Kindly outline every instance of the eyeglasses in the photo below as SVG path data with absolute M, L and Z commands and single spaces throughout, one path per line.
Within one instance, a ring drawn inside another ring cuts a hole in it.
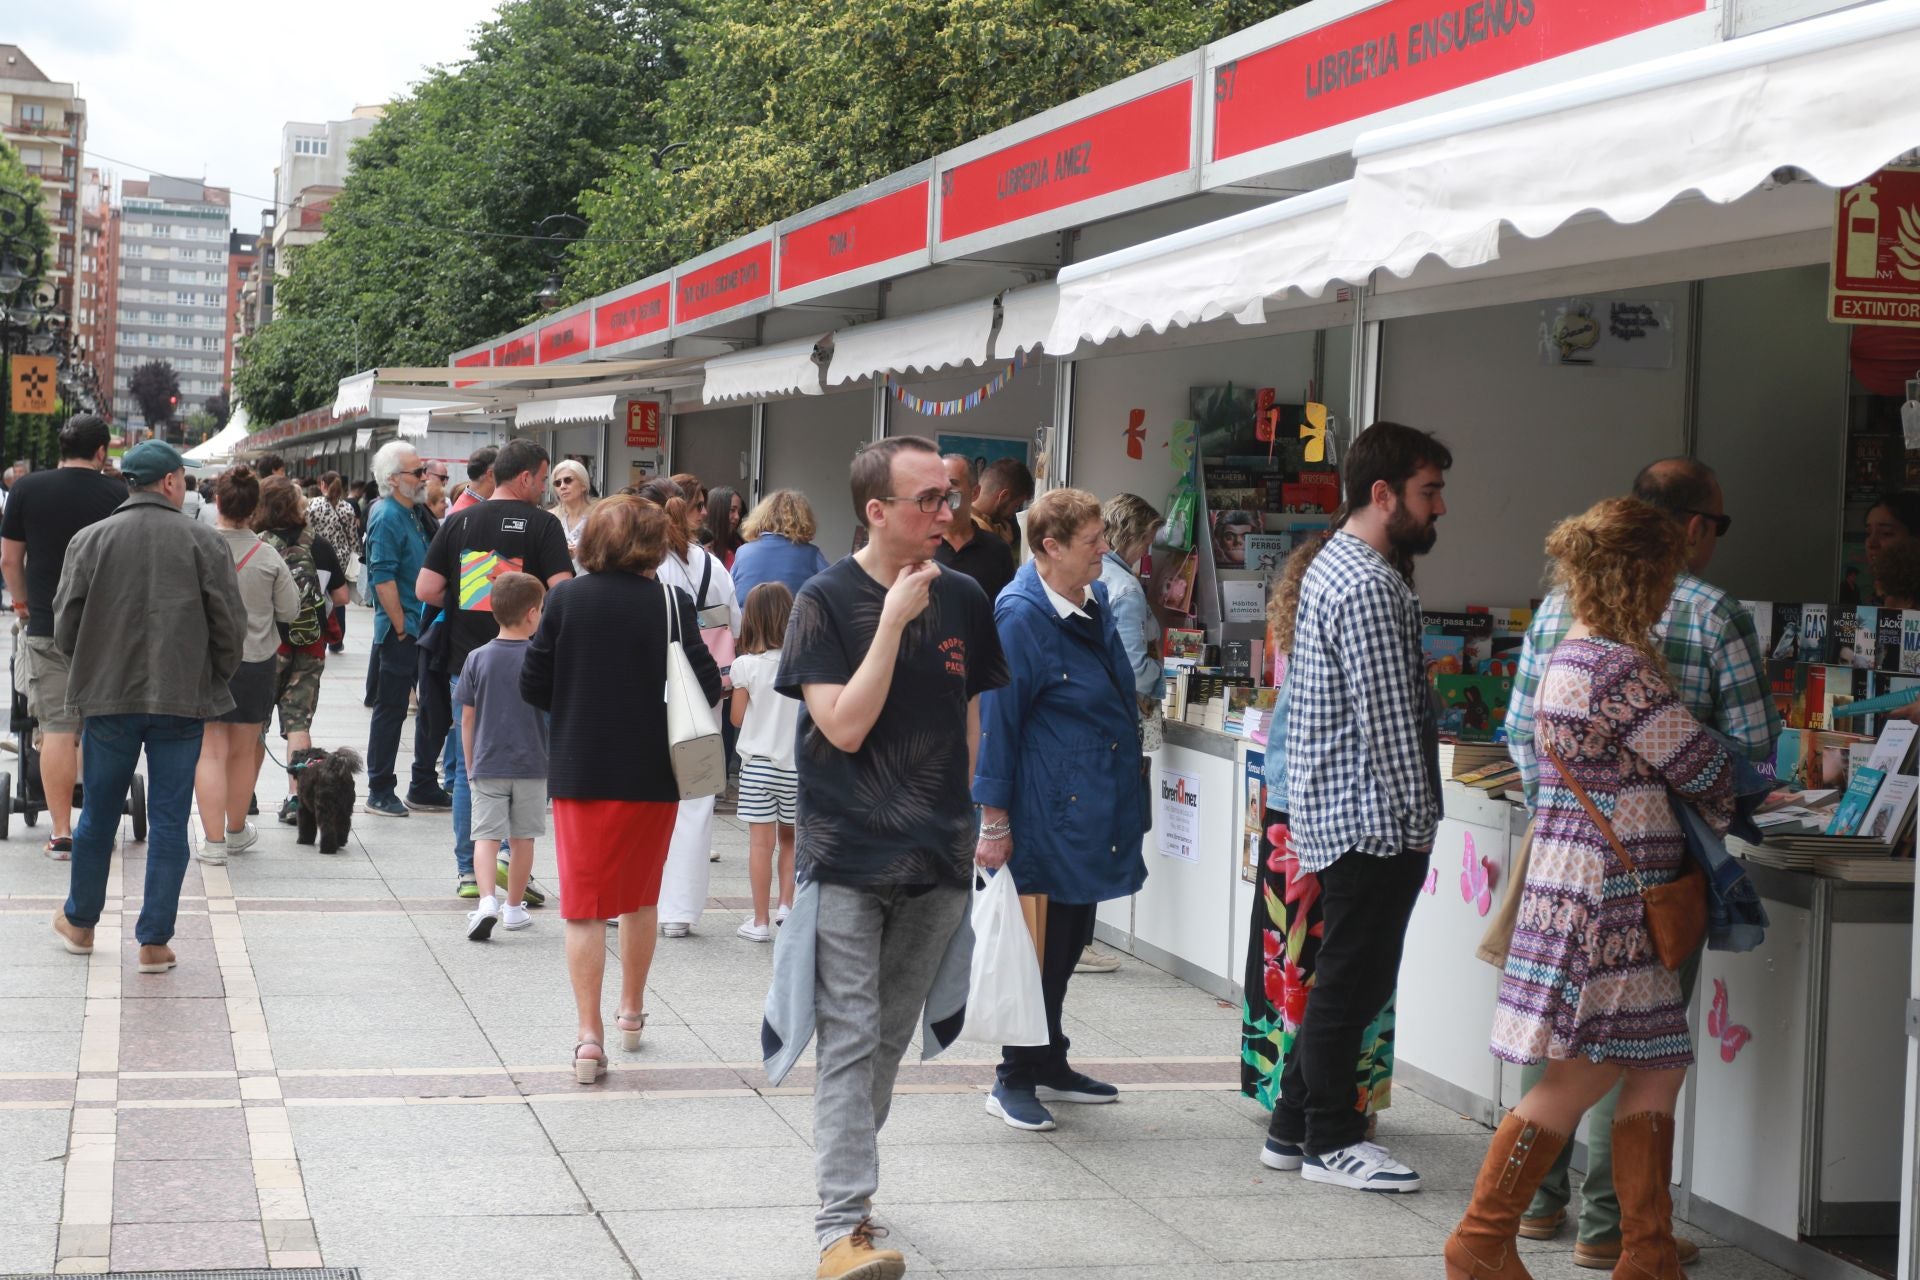
M 426 467 L 422 466 L 414 469 L 397 471 L 393 474 L 400 475 L 410 475 L 417 479 L 425 477 L 428 473 Z
M 1715 514 L 1693 509 L 1685 509 L 1685 513 L 1694 516 L 1698 516 L 1710 522 L 1713 526 L 1717 537 L 1726 537 L 1729 531 L 1732 523 L 1732 516 L 1725 514 Z
M 914 496 L 887 496 L 876 499 L 885 503 L 904 502 L 914 502 L 922 514 L 936 514 L 943 506 L 950 511 L 957 510 L 962 501 L 960 493 L 952 488 L 940 493 L 931 493 Z

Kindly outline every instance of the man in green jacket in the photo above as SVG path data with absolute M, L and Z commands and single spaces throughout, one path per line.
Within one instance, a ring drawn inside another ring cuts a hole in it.
M 69 953 L 88 955 L 104 904 L 113 839 L 143 746 L 147 755 L 148 859 L 142 907 L 136 927 L 139 972 L 162 973 L 176 964 L 170 944 L 188 855 L 187 827 L 204 721 L 234 707 L 226 684 L 241 662 L 247 617 L 228 547 L 213 530 L 183 515 L 185 462 L 178 449 L 149 440 L 130 450 L 120 464 L 131 494 L 111 515 L 81 531 L 70 544 L 54 606 L 54 642 L 72 661 L 66 704 L 71 717 L 82 721 L 84 807 L 74 832 L 69 895 L 53 926 Z

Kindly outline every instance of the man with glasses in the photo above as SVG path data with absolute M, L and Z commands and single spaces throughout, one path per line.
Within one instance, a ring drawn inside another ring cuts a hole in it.
M 778 692 L 803 701 L 798 731 L 797 875 L 803 886 L 790 929 L 808 929 L 814 951 L 783 945 L 776 953 L 775 988 L 810 988 L 817 1042 L 814 1126 L 821 1277 L 900 1275 L 905 1265 L 899 1252 L 876 1249 L 869 1215 L 878 1184 L 877 1130 L 885 1123 L 897 1069 L 967 908 L 975 851 L 975 817 L 969 788 L 980 729 L 978 695 L 1009 680 L 990 603 L 974 579 L 933 562 L 960 501 L 934 443 L 918 437 L 891 437 L 862 448 L 852 463 L 851 486 L 857 520 L 870 532 L 866 547 L 809 579 L 796 600 L 782 652 Z M 802 917 L 810 904 L 816 919 L 809 928 Z
M 370 517 L 367 534 L 367 570 L 375 597 L 376 613 L 374 629 L 377 682 L 366 760 L 369 790 L 364 808 L 370 814 L 403 818 L 411 815 L 396 793 L 396 763 L 400 738 L 417 675 L 417 640 L 421 627 L 421 609 L 415 586 L 428 544 L 414 513 L 427 472 L 413 446 L 397 439 L 382 447 L 375 456 L 373 468 L 381 499 Z
M 1650 463 L 1637 476 L 1631 495 L 1669 514 L 1684 530 L 1687 570 L 1676 579 L 1668 606 L 1656 630 L 1676 695 L 1698 721 L 1715 730 L 1755 763 L 1771 762 L 1780 728 L 1753 619 L 1741 602 L 1700 578 L 1732 524 L 1715 472 L 1698 460 L 1676 457 Z M 1534 741 L 1534 705 L 1553 650 L 1573 624 L 1564 593 L 1555 590 L 1543 602 L 1526 635 L 1505 723 L 1511 757 L 1519 764 L 1530 806 L 1537 793 L 1538 768 Z M 1611 1176 L 1610 1139 L 1618 1087 L 1589 1112 L 1589 1156 L 1573 1262 L 1589 1269 L 1611 1269 L 1621 1254 L 1620 1211 Z M 1568 1144 L 1521 1222 L 1520 1235 L 1535 1239 L 1553 1239 L 1563 1225 L 1571 1195 L 1568 1176 L 1572 1144 Z M 1679 972 L 1683 990 L 1691 1000 L 1699 968 L 1697 952 Z M 1523 1069 L 1523 1089 L 1531 1088 L 1545 1074 L 1543 1063 Z M 1676 1236 L 1683 1263 L 1698 1256 L 1698 1247 Z

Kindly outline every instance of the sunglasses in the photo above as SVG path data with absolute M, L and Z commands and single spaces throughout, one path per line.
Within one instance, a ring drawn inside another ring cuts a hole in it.
M 1725 514 L 1715 514 L 1693 509 L 1685 509 L 1685 513 L 1694 516 L 1698 516 L 1710 522 L 1713 526 L 1717 537 L 1726 537 L 1732 524 L 1732 516 Z
M 409 470 L 401 470 L 394 474 L 409 475 L 417 479 L 425 477 L 429 472 L 425 466 Z

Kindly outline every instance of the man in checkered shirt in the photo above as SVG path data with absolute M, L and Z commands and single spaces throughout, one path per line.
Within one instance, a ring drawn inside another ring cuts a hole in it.
M 1726 736 L 1751 762 L 1771 762 L 1781 726 L 1771 695 L 1755 624 L 1744 604 L 1701 578 L 1733 520 L 1725 514 L 1723 493 L 1713 469 L 1692 458 L 1666 458 L 1647 465 L 1634 481 L 1633 496 L 1668 513 L 1684 530 L 1687 568 L 1675 581 L 1668 607 L 1655 631 L 1677 696 L 1698 721 Z M 1573 624 L 1563 593 L 1555 590 L 1543 603 L 1527 632 L 1506 719 L 1509 755 L 1519 764 L 1530 808 L 1536 796 L 1538 771 L 1534 744 L 1535 704 L 1552 652 Z M 1595 1269 L 1613 1266 L 1621 1251 L 1621 1216 L 1611 1177 L 1610 1141 L 1618 1086 L 1588 1113 L 1589 1154 L 1574 1259 L 1577 1265 Z M 1519 1232 L 1529 1238 L 1551 1238 L 1561 1230 L 1571 1198 L 1568 1150 L 1549 1171 L 1524 1218 Z M 1679 971 L 1683 991 L 1690 1002 L 1698 979 L 1698 952 Z M 1523 1090 L 1544 1077 L 1544 1063 L 1523 1068 Z M 1692 1262 L 1698 1247 L 1680 1239 L 1681 1261 Z
M 1394 991 L 1410 915 L 1426 878 L 1440 807 L 1436 720 L 1422 662 L 1420 605 L 1411 585 L 1412 560 L 1433 548 L 1451 452 L 1430 433 L 1382 421 L 1358 435 L 1343 462 L 1346 520 L 1315 559 L 1302 582 L 1289 674 L 1287 791 L 1293 844 L 1302 872 L 1317 873 L 1324 923 L 1313 990 L 1283 1076 L 1261 1159 L 1270 1169 L 1299 1169 L 1307 1180 L 1367 1191 L 1418 1192 L 1420 1177 L 1366 1137 L 1367 1115 L 1355 1106 L 1355 1069 L 1364 1032 Z

